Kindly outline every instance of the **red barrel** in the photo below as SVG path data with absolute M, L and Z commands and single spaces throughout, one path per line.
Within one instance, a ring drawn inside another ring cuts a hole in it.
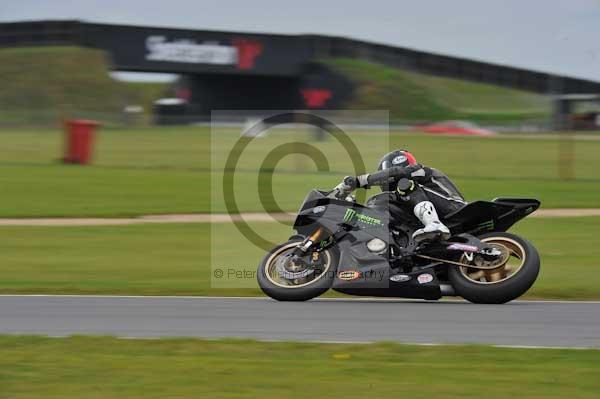
M 88 120 L 67 120 L 65 124 L 66 141 L 64 163 L 87 164 L 90 162 L 93 150 L 95 131 L 100 124 L 99 122 Z

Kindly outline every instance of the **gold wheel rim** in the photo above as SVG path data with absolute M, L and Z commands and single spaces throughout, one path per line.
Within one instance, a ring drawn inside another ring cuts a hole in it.
M 517 275 L 525 263 L 526 258 L 526 254 L 522 245 L 514 240 L 506 237 L 486 237 L 480 241 L 497 246 L 507 250 L 509 254 L 506 260 L 496 268 L 489 270 L 484 270 L 466 267 L 459 267 L 460 272 L 468 281 L 480 284 L 496 284 L 507 280 Z M 464 254 L 459 262 L 463 263 L 471 263 Z
M 279 275 L 276 270 L 276 260 L 287 252 L 293 251 L 299 243 L 289 243 L 281 248 L 267 259 L 265 266 L 265 274 L 268 280 L 273 284 L 280 287 L 285 288 L 293 289 L 305 287 L 314 284 L 325 276 L 329 271 L 331 264 L 331 257 L 328 250 L 324 250 L 320 253 L 326 257 L 325 267 L 317 277 L 304 283 L 291 285 L 281 283 L 281 280 L 291 281 L 280 276 Z

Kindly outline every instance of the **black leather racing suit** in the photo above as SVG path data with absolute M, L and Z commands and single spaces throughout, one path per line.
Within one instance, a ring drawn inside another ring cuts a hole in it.
M 356 187 L 363 188 L 369 188 L 374 185 L 380 185 L 384 191 L 394 191 L 398 193 L 398 206 L 409 207 L 411 211 L 417 203 L 424 201 L 431 201 L 442 217 L 463 207 L 466 203 L 458 189 L 445 174 L 436 169 L 417 164 L 404 167 L 398 166 L 370 174 L 363 175 L 356 177 Z

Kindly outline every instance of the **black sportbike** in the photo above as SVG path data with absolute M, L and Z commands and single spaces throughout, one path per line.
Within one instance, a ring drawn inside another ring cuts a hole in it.
M 371 197 L 365 205 L 358 204 L 351 196 L 341 200 L 335 189 L 330 191 L 311 190 L 304 200 L 294 224 L 297 234 L 268 253 L 259 265 L 257 276 L 259 285 L 268 296 L 281 301 L 305 301 L 321 295 L 331 288 L 342 293 L 365 296 L 418 298 L 436 301 L 443 296 L 459 296 L 475 303 L 498 304 L 508 302 L 523 295 L 536 280 L 540 266 L 540 258 L 534 246 L 519 236 L 505 232 L 515 223 L 538 209 L 541 203 L 534 199 L 498 198 L 491 201 L 474 201 L 442 218 L 453 234 L 448 240 L 417 243 L 412 238 L 413 232 L 422 227 L 414 215 L 396 204 L 394 192 L 384 192 Z

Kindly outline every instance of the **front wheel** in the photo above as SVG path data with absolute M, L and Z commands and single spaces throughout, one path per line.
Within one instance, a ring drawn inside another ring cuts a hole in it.
M 513 234 L 501 232 L 486 233 L 480 237 L 482 241 L 502 251 L 505 255 L 499 263 L 497 268 L 486 270 L 459 266 L 449 268 L 449 279 L 457 294 L 473 303 L 492 304 L 500 304 L 508 302 L 521 296 L 532 286 L 538 275 L 540 267 L 540 259 L 537 251 L 534 246 L 527 241 Z M 467 263 L 474 262 L 463 255 L 459 263 Z
M 316 297 L 326 292 L 332 285 L 337 267 L 339 257 L 336 249 L 331 247 L 318 252 L 309 252 L 305 257 L 299 258 L 300 262 L 294 262 L 292 255 L 298 245 L 303 241 L 299 238 L 294 238 L 276 247 L 265 256 L 258 267 L 257 277 L 258 283 L 262 291 L 272 298 L 281 301 L 305 301 Z

